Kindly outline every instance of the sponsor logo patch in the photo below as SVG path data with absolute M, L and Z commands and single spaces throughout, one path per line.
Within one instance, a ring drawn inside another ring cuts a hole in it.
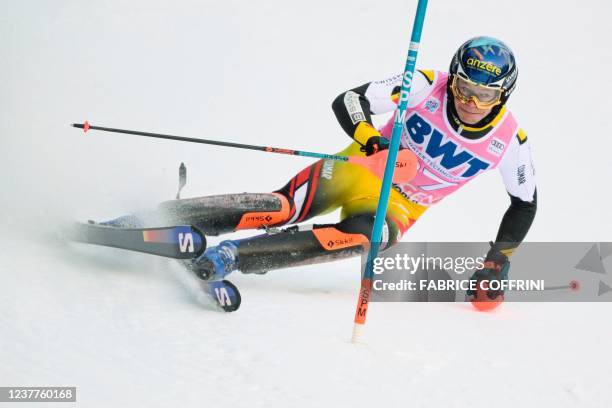
M 359 101 L 359 96 L 356 92 L 348 91 L 345 95 L 343 100 L 353 124 L 357 124 L 359 122 L 365 121 L 366 119 L 365 113 L 363 111 Z
M 330 181 L 333 177 L 334 161 L 332 160 L 325 160 L 322 167 L 321 176 L 322 177 Z
M 524 165 L 522 165 L 518 167 L 517 172 L 517 176 L 518 184 L 521 185 L 525 183 L 526 181 L 525 170 L 526 166 Z
M 434 171 L 448 180 L 446 181 L 460 181 L 464 179 L 473 177 L 480 172 L 488 169 L 492 164 L 480 158 L 474 153 L 467 150 L 442 132 L 425 119 L 415 112 L 405 121 L 405 130 L 408 136 L 407 141 L 408 145 L 418 158 L 422 160 Z
M 254 221 L 257 222 L 269 222 L 272 220 L 272 216 L 268 214 L 266 215 L 252 215 L 245 217 L 245 221 L 250 222 Z
M 505 144 L 500 140 L 495 138 L 492 138 L 487 149 L 489 152 L 495 155 L 500 156 L 505 148 Z
M 492 73 L 497 76 L 501 76 L 501 68 L 489 62 L 481 61 L 475 58 L 468 58 L 467 63 L 468 66 L 476 68 L 479 70 L 487 72 Z
M 391 78 L 380 80 L 378 80 L 374 82 L 375 84 L 386 85 L 392 85 L 397 83 L 401 81 L 401 79 L 403 76 L 402 74 L 398 74 L 396 75 L 391 77 Z
M 430 98 L 426 101 L 424 106 L 426 110 L 432 113 L 436 112 L 440 106 L 440 101 L 432 97 L 433 98 Z
M 355 241 L 353 237 L 346 237 L 342 238 L 338 238 L 334 240 L 329 240 L 327 243 L 328 248 L 332 249 L 333 248 L 339 246 L 346 246 L 351 245 L 356 242 Z

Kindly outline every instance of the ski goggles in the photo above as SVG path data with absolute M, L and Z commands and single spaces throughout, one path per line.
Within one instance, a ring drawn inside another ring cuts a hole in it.
M 503 88 L 494 88 L 480 85 L 453 74 L 453 78 L 451 84 L 451 89 L 455 97 L 459 99 L 463 103 L 468 103 L 470 100 L 474 102 L 477 108 L 482 109 L 488 109 L 501 103 L 501 99 L 503 92 Z

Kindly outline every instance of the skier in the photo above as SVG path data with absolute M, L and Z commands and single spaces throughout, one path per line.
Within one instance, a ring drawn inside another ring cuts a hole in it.
M 503 279 L 508 273 L 508 258 L 524 238 L 534 218 L 536 210 L 536 191 L 529 142 L 505 103 L 515 88 L 518 72 L 514 56 L 507 44 L 490 37 L 477 37 L 465 42 L 453 56 L 449 73 L 420 69 L 414 77 L 400 148 L 411 150 L 418 158 L 418 173 L 411 182 L 393 184 L 386 216 L 381 251 L 397 242 L 427 209 L 483 172 L 498 168 L 510 198 L 510 205 L 502 219 L 496 239 L 487 255 L 483 269 L 476 271 L 473 279 Z M 187 264 L 202 280 L 217 280 L 236 270 L 246 273 L 263 273 L 275 269 L 334 260 L 359 254 L 368 246 L 382 180 L 366 169 L 349 163 L 320 160 L 295 175 L 284 187 L 271 193 L 222 195 L 169 201 L 161 204 L 154 217 L 169 224 L 182 223 L 197 226 L 205 235 L 217 235 L 245 229 L 268 229 L 265 234 L 238 240 L 224 240 Z M 398 75 L 387 79 L 368 83 L 340 94 L 333 102 L 332 108 L 342 128 L 354 140 L 340 155 L 371 155 L 388 148 L 394 118 L 379 129 L 374 128 L 371 116 L 395 111 L 403 75 Z M 340 222 L 328 225 L 302 225 L 306 220 L 341 208 Z M 133 216 L 126 216 L 106 223 L 123 226 L 142 226 L 142 220 Z M 493 300 L 502 293 L 489 291 L 485 294 Z M 278 226 L 301 224 L 282 229 Z

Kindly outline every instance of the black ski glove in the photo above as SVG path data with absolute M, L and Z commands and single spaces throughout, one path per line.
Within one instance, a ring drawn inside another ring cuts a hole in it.
M 366 151 L 366 157 L 384 150 L 388 150 L 389 148 L 390 140 L 386 138 L 379 136 L 373 136 L 368 139 L 365 146 L 362 149 L 362 151 Z
M 467 290 L 467 300 L 472 301 L 487 301 L 484 296 L 490 300 L 504 300 L 504 292 L 503 288 L 493 290 L 491 289 L 481 290 L 481 282 L 486 281 L 482 286 L 488 288 L 488 282 L 495 281 L 499 282 L 508 279 L 510 265 L 509 258 L 494 248 L 494 244 L 490 242 L 491 248 L 486 256 L 483 268 L 476 270 L 469 280 L 476 282 L 476 290 Z

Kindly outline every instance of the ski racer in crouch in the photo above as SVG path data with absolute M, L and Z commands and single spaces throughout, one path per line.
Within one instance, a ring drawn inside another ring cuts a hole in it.
M 400 148 L 412 150 L 418 160 L 417 176 L 409 182 L 394 184 L 390 196 L 381 250 L 397 242 L 431 205 L 435 204 L 483 172 L 498 168 L 510 198 L 510 205 L 502 219 L 496 239 L 486 257 L 483 269 L 476 271 L 472 279 L 504 279 L 508 272 L 508 258 L 528 232 L 536 212 L 536 191 L 528 138 L 505 104 L 515 88 L 518 71 L 513 53 L 502 41 L 488 37 L 478 37 L 465 42 L 452 58 L 449 73 L 423 70 L 415 72 Z M 187 261 L 187 266 L 204 280 L 219 280 L 236 270 L 246 273 L 262 273 L 275 269 L 334 260 L 360 254 L 368 244 L 382 181 L 367 169 L 348 163 L 320 160 L 298 173 L 282 189 L 269 193 L 242 193 L 175 200 L 162 203 L 155 212 L 156 222 L 193 225 L 207 235 L 217 235 L 245 229 L 269 229 L 265 234 L 238 240 L 225 240 L 207 249 L 198 258 Z M 370 155 L 388 148 L 394 118 L 377 130 L 370 116 L 395 111 L 403 76 L 398 75 L 385 80 L 371 82 L 342 93 L 333 101 L 332 108 L 342 128 L 354 141 L 339 154 L 349 156 Z M 340 222 L 329 225 L 296 225 L 283 229 L 277 227 L 302 223 L 316 216 L 339 209 L 342 213 Z M 102 224 L 126 227 L 143 225 L 143 218 L 125 216 Z M 489 291 L 485 294 L 493 300 L 504 293 Z

